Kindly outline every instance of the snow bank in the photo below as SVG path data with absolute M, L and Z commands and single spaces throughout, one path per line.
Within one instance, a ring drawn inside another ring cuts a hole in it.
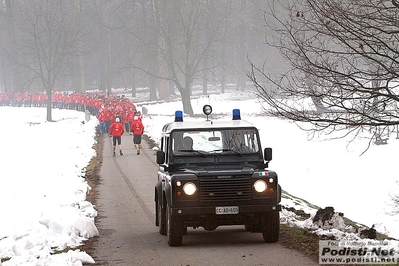
M 3 123 L 8 129 L 0 131 L 0 138 L 4 140 L 0 154 L 1 168 L 0 189 L 0 208 L 2 217 L 0 221 L 0 255 L 3 266 L 20 265 L 82 265 L 82 263 L 94 263 L 93 259 L 87 253 L 77 250 L 71 250 L 81 245 L 83 241 L 91 237 L 98 236 L 99 232 L 94 223 L 97 213 L 92 204 L 85 199 L 90 188 L 85 179 L 85 168 L 95 154 L 93 147 L 95 140 L 95 128 L 98 122 L 94 117 L 89 121 L 82 124 L 85 119 L 85 113 L 68 110 L 53 109 L 53 119 L 58 122 L 45 122 L 46 108 L 22 108 L 0 107 L 0 115 Z

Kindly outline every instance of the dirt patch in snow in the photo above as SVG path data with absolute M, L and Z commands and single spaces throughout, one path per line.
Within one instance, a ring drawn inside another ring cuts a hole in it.
M 90 193 L 86 196 L 86 200 L 93 204 L 95 207 L 98 196 L 98 192 L 97 188 L 101 181 L 99 173 L 100 173 L 101 168 L 103 161 L 103 152 L 104 140 L 101 134 L 98 126 L 96 130 L 95 144 L 93 148 L 96 152 L 96 156 L 92 158 L 89 164 L 86 168 L 86 173 L 85 178 L 88 184 L 91 188 Z M 99 238 L 95 237 L 89 239 L 85 241 L 83 245 L 78 248 L 90 255 Z

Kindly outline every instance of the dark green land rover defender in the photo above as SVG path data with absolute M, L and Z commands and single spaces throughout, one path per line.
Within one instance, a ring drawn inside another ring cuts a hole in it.
M 187 234 L 187 227 L 197 228 L 202 227 L 207 230 L 215 230 L 218 226 L 227 225 L 244 225 L 247 231 L 262 233 L 265 242 L 278 242 L 280 225 L 279 218 L 281 195 L 281 190 L 276 173 L 268 169 L 268 164 L 272 157 L 272 148 L 266 148 L 262 150 L 258 131 L 256 127 L 240 118 L 240 110 L 233 109 L 233 119 L 228 121 L 213 121 L 208 118 L 212 111 L 212 106 L 205 105 L 203 110 L 207 117 L 207 120 L 185 122 L 181 111 L 175 112 L 175 121 L 165 125 L 162 130 L 162 138 L 156 160 L 159 165 L 158 180 L 155 191 L 156 224 L 159 228 L 160 234 L 166 235 L 170 246 L 182 245 L 183 235 Z

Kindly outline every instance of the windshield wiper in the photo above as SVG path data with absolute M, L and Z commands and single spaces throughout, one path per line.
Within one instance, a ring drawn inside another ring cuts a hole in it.
M 178 150 L 178 152 L 184 152 L 197 153 L 205 157 L 206 157 L 206 153 L 196 150 L 189 149 L 186 149 L 182 150 Z
M 214 150 L 214 152 L 221 152 L 219 151 L 224 152 L 233 152 L 234 154 L 243 155 L 241 153 L 233 149 L 221 149 L 219 150 Z

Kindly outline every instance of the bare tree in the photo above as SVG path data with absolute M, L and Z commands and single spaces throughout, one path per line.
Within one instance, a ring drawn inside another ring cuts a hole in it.
M 87 87 L 94 88 L 109 92 L 113 88 L 132 88 L 132 96 L 135 97 L 136 87 L 149 87 L 151 100 L 174 98 L 180 94 L 185 112 L 192 113 L 190 99 L 193 86 L 203 85 L 203 94 L 207 94 L 208 84 L 220 85 L 222 92 L 226 84 L 239 83 L 238 87 L 245 88 L 245 71 L 248 67 L 247 58 L 252 58 L 258 65 L 260 56 L 268 53 L 258 31 L 262 27 L 258 20 L 263 15 L 259 11 L 269 1 L 263 0 L 191 0 L 185 1 L 141 0 L 87 1 L 76 0 L 60 1 L 43 1 L 5 0 L 0 10 L 0 25 L 1 65 L 0 77 L 5 91 L 26 91 L 35 92 L 43 90 L 43 77 L 50 81 L 50 75 L 43 75 L 45 68 L 52 66 L 39 64 L 44 58 L 39 56 L 38 49 L 50 49 L 51 45 L 37 46 L 34 51 L 35 38 L 44 42 L 44 35 L 51 32 L 37 31 L 39 35 L 34 36 L 34 29 L 44 28 L 44 23 L 54 23 L 52 37 L 45 42 L 65 42 L 70 49 L 65 51 L 51 49 L 52 53 L 66 52 L 66 57 L 51 57 L 53 64 L 59 59 L 64 60 L 53 84 L 56 90 L 70 90 L 84 92 Z M 47 19 L 38 13 L 45 12 L 55 15 Z M 90 31 L 85 31 L 82 36 L 82 27 L 89 27 Z M 42 18 L 43 23 L 39 24 L 35 16 Z M 56 39 L 56 30 L 61 37 Z M 66 29 L 65 33 L 61 30 L 62 26 Z M 73 34 L 80 35 L 75 38 Z
M 5 91 L 23 91 L 22 81 L 21 77 L 23 76 L 16 62 L 18 57 L 17 47 L 15 45 L 17 33 L 16 27 L 15 2 L 10 0 L 5 0 L 3 3 L 3 9 L 0 9 L 0 19 L 1 24 L 0 43 L 0 48 L 1 72 L 0 76 L 2 80 L 2 84 Z
M 230 8 L 227 3 L 222 3 L 223 9 L 215 3 L 207 1 L 197 1 L 188 1 L 183 5 L 179 5 L 179 1 L 174 1 L 173 5 L 170 6 L 169 13 L 165 14 L 165 19 L 162 30 L 165 38 L 165 48 L 162 52 L 169 68 L 171 72 L 171 78 L 174 82 L 182 97 L 183 111 L 188 114 L 193 114 L 190 97 L 191 97 L 191 88 L 195 80 L 203 77 L 204 73 L 218 65 L 212 52 L 216 44 L 222 42 L 220 39 L 221 27 L 229 14 Z M 208 14 L 213 10 L 219 13 Z M 212 21 L 208 20 L 211 15 L 213 17 Z
M 86 85 L 85 84 L 84 64 L 83 51 L 83 47 L 82 38 L 78 38 L 76 42 L 76 56 L 74 56 L 74 60 L 75 62 L 74 66 L 75 72 L 73 76 L 74 76 L 74 86 L 78 92 L 85 92 Z M 81 15 L 82 9 L 82 5 L 81 0 L 73 0 L 73 12 L 74 24 L 77 25 L 82 24 L 81 21 L 82 16 Z
M 399 22 L 397 1 L 365 0 L 354 1 L 326 0 L 303 0 L 284 5 L 285 1 L 277 1 L 270 4 L 269 8 L 265 13 L 266 24 L 272 33 L 267 39 L 268 44 L 278 49 L 289 64 L 286 71 L 278 75 L 268 73 L 263 66 L 252 64 L 252 70 L 249 76 L 257 88 L 259 95 L 269 106 L 265 112 L 272 116 L 281 117 L 295 121 L 307 122 L 311 124 L 314 131 L 333 131 L 350 128 L 355 134 L 366 127 L 379 135 L 383 134 L 377 129 L 399 124 L 399 114 L 397 106 L 399 100 L 398 87 L 399 68 L 398 31 Z
M 81 32 L 77 17 L 71 14 L 75 14 L 73 5 L 69 2 L 65 2 L 61 0 L 48 1 L 42 0 L 24 1 L 22 16 L 24 24 L 21 34 L 22 41 L 18 43 L 23 59 L 20 63 L 20 65 L 29 69 L 33 79 L 37 79 L 41 83 L 45 90 L 47 95 L 47 121 L 52 121 L 51 109 L 52 107 L 52 93 L 54 90 L 57 79 L 59 79 L 62 72 L 66 68 L 67 58 L 72 55 L 77 53 L 76 46 L 77 42 L 81 36 Z
M 223 8 L 210 9 L 211 1 L 194 0 L 186 1 L 172 0 L 174 1 L 152 1 L 154 9 L 152 13 L 154 17 L 153 24 L 149 31 L 155 36 L 144 35 L 142 41 L 147 44 L 144 51 L 147 51 L 147 59 L 141 62 L 137 62 L 134 66 L 151 76 L 163 80 L 172 81 L 180 93 L 183 106 L 183 111 L 187 114 L 193 114 L 193 110 L 191 104 L 191 90 L 195 80 L 201 79 L 206 71 L 213 68 L 217 65 L 212 57 L 213 47 L 219 40 L 219 35 L 222 23 L 226 18 L 229 11 L 229 5 L 223 2 Z M 208 19 L 212 16 L 208 13 L 214 10 L 220 13 L 214 13 L 212 21 Z M 145 21 L 151 22 L 149 18 Z M 150 26 L 148 22 L 146 27 Z
M 391 196 L 392 204 L 393 209 L 395 209 L 390 213 L 393 215 L 395 215 L 399 214 L 399 195 L 393 195 L 395 196 Z

